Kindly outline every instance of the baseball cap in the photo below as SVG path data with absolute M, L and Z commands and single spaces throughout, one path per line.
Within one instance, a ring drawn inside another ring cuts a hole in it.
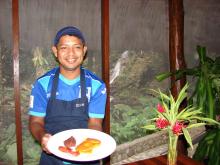
M 83 35 L 81 31 L 76 27 L 72 26 L 68 26 L 66 27 L 65 27 L 59 30 L 56 35 L 54 39 L 54 45 L 56 46 L 58 43 L 60 38 L 65 35 L 72 35 L 78 37 L 80 40 L 81 38 L 82 43 L 85 44 L 85 40 Z

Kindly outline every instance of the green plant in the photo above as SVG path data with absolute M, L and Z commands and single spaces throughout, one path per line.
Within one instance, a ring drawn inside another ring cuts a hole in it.
M 152 118 L 156 116 L 156 112 L 152 111 L 148 113 L 148 109 L 152 109 L 157 103 L 158 99 L 154 97 L 144 96 L 139 96 L 138 100 L 140 100 L 138 104 L 134 106 L 126 104 L 121 104 L 123 103 L 113 105 L 111 108 L 110 118 L 111 120 L 111 134 L 116 140 L 117 144 L 121 144 L 141 137 L 146 136 L 146 134 L 153 132 L 151 131 L 146 132 L 148 131 L 139 128 L 144 125 L 146 120 Z
M 209 124 L 220 124 L 214 120 L 213 119 L 204 117 L 201 111 L 201 109 L 196 106 L 192 106 L 190 105 L 185 108 L 180 112 L 179 111 L 180 106 L 183 101 L 187 98 L 187 94 L 186 90 L 188 89 L 188 84 L 186 84 L 182 89 L 180 92 L 176 101 L 173 97 L 171 93 L 168 95 L 165 94 L 160 91 L 156 91 L 159 95 L 161 100 L 161 104 L 158 104 L 156 111 L 158 115 L 157 117 L 152 119 L 153 123 L 154 124 L 149 124 L 143 127 L 144 128 L 150 130 L 157 130 L 159 129 L 168 131 L 169 138 L 168 155 L 168 164 L 170 165 L 174 165 L 176 164 L 177 152 L 176 148 L 177 146 L 177 142 L 179 135 L 183 134 L 191 148 L 193 148 L 192 141 L 192 140 L 188 131 L 188 129 L 195 127 L 197 127 Z
M 209 129 L 205 135 L 200 142 L 194 155 L 193 154 L 193 158 L 197 160 L 201 160 L 205 159 L 206 164 L 213 165 L 219 165 L 220 163 L 220 139 L 220 129 Z
M 201 46 L 197 46 L 197 51 L 199 58 L 199 65 L 193 68 L 189 68 L 178 70 L 172 73 L 170 72 L 164 73 L 157 76 L 156 79 L 160 81 L 170 76 L 175 76 L 176 80 L 180 79 L 184 75 L 192 76 L 197 79 L 194 89 L 188 103 L 201 107 L 202 111 L 206 116 L 215 120 L 220 113 L 218 108 L 220 100 L 220 57 L 216 57 L 214 60 L 206 55 L 206 48 Z M 219 160 L 219 156 L 216 156 L 216 153 L 219 153 L 220 149 L 220 141 L 219 128 L 215 126 L 210 128 L 213 130 L 208 127 L 206 135 L 200 140 L 198 150 L 197 148 L 194 157 L 199 160 L 207 159 L 209 165 L 218 165 Z M 214 164 L 213 160 L 216 160 Z M 213 139 L 215 136 L 215 140 Z
M 188 68 L 175 71 L 177 72 L 170 73 L 172 72 L 167 72 L 156 76 L 157 81 L 161 81 L 170 76 L 175 76 L 177 81 L 179 79 L 184 75 L 192 76 L 197 78 L 196 84 L 193 92 L 189 100 L 189 102 L 194 104 L 197 105 L 202 108 L 203 113 L 207 115 L 206 116 L 210 118 L 215 119 L 217 114 L 219 114 L 219 111 L 218 113 L 216 107 L 216 102 L 219 102 L 220 96 L 220 57 L 216 57 L 216 59 L 214 60 L 206 55 L 206 48 L 201 46 L 197 46 L 197 50 L 199 57 L 199 65 L 193 68 Z

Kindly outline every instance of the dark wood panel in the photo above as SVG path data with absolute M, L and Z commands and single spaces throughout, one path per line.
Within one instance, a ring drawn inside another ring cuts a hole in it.
M 106 113 L 104 127 L 104 129 L 106 133 L 110 133 L 110 99 L 109 94 L 110 94 L 109 73 L 109 36 L 109 0 L 102 0 L 102 78 L 106 84 L 107 90 L 108 95 L 107 96 Z
M 22 132 L 21 117 L 20 98 L 20 93 L 19 74 L 19 4 L 18 6 L 19 1 L 17 0 L 13 0 L 12 3 L 12 24 L 13 42 L 13 62 L 14 80 L 14 95 L 15 105 L 16 131 L 17 150 L 17 155 L 19 155 L 17 158 L 17 164 L 19 165 L 23 165 L 23 158 L 22 139 Z
M 184 36 L 184 13 L 183 0 L 169 0 L 169 55 L 170 67 L 170 71 L 173 72 L 177 71 L 177 70 L 186 68 L 184 53 L 184 44 L 183 40 Z M 181 89 L 182 89 L 186 82 L 186 76 L 184 76 L 180 79 L 176 81 L 176 77 L 175 76 L 171 76 L 171 92 L 175 99 L 178 95 Z M 187 143 L 184 137 L 182 135 L 182 138 L 179 138 L 178 143 L 178 149 L 179 153 L 183 153 L 183 154 L 187 155 L 187 151 L 186 146 L 187 148 Z M 180 112 L 185 106 L 186 108 L 186 98 L 181 105 L 181 106 L 179 110 Z
M 126 165 L 167 165 L 167 156 L 165 155 L 161 156 L 160 156 L 153 158 L 142 160 L 135 162 L 129 163 Z M 179 154 L 177 161 L 177 165 L 204 165 L 203 163 L 199 162 L 188 157 L 182 154 L 180 156 Z
M 102 25 L 101 23 L 102 29 L 102 78 L 106 84 L 107 92 L 107 93 L 106 112 L 104 122 L 104 131 L 109 134 L 110 134 L 110 82 L 110 77 L 109 58 L 110 54 L 109 56 L 109 0 L 103 0 L 101 1 L 102 5 Z M 103 160 L 105 165 L 109 165 L 110 163 L 110 157 L 108 157 Z

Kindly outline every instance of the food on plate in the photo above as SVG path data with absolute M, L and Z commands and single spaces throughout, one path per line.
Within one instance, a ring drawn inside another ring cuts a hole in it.
M 76 147 L 76 141 L 74 137 L 72 135 L 71 137 L 65 140 L 64 142 L 64 146 L 59 146 L 58 149 L 62 152 L 66 153 L 70 153 L 72 155 L 77 156 L 81 153 L 92 153 L 93 149 L 97 147 L 101 144 L 101 141 L 97 139 L 93 138 L 87 138 L 82 142 L 78 145 Z M 75 147 L 75 149 L 71 149 L 71 147 Z
M 69 148 L 74 147 L 76 145 L 76 141 L 74 137 L 72 136 L 64 141 L 64 145 Z
M 80 153 L 92 153 L 93 149 L 97 147 L 101 144 L 101 141 L 97 139 L 92 138 L 88 138 L 86 139 L 77 146 L 76 147 L 76 151 L 78 151 Z
M 87 138 L 86 141 L 88 141 L 94 144 L 100 144 L 102 142 L 100 140 L 93 138 Z
M 65 146 L 59 146 L 58 149 L 63 152 L 68 153 L 69 153 L 74 156 L 78 156 L 80 153 L 77 151 L 75 151 Z

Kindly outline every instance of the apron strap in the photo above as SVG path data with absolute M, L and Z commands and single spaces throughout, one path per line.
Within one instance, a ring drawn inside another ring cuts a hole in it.
M 80 73 L 80 79 L 81 93 L 81 98 L 86 98 L 86 85 L 85 74 L 84 69 L 81 68 Z
M 86 85 L 85 74 L 84 69 L 81 68 L 80 71 L 80 78 L 81 94 L 81 98 L 86 98 Z M 51 94 L 51 98 L 55 99 L 56 97 L 56 93 L 58 85 L 59 77 L 60 69 L 58 68 L 55 73 L 54 79 L 53 80 Z
M 51 94 L 51 98 L 55 99 L 56 98 L 56 94 L 58 83 L 59 77 L 60 69 L 58 68 L 55 73 L 54 79 L 53 80 Z

